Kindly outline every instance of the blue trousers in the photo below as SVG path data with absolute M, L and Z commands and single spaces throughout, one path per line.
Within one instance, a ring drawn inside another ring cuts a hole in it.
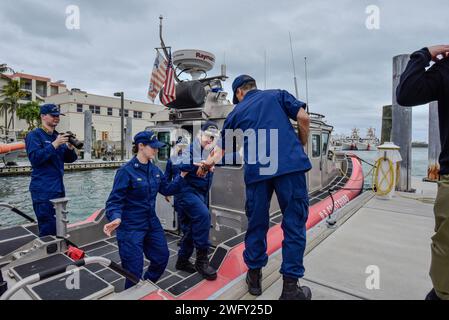
M 31 195 L 33 204 L 33 208 L 38 222 L 39 234 L 40 237 L 51 235 L 56 235 L 56 227 L 55 210 L 52 203 L 49 200 L 59 198 L 66 196 L 64 193 L 40 193 L 32 192 Z
M 159 279 L 164 272 L 169 259 L 169 251 L 163 229 L 157 217 L 151 217 L 151 225 L 149 230 L 128 230 L 120 226 L 117 231 L 117 240 L 122 267 L 139 278 L 142 278 L 144 264 L 144 255 L 151 262 L 147 270 L 143 276 L 143 278 L 155 282 Z M 125 285 L 125 289 L 135 285 L 127 279 Z
M 267 263 L 268 257 L 266 252 L 267 248 L 267 232 L 269 228 L 269 209 L 273 191 L 276 193 L 281 211 L 283 215 L 282 228 L 284 235 L 284 239 L 282 245 L 282 253 L 283 261 L 281 266 L 280 273 L 287 277 L 296 278 L 302 278 L 304 274 L 303 257 L 306 244 L 306 223 L 308 215 L 308 196 L 305 172 L 294 172 L 247 185 L 246 186 L 246 212 L 248 219 L 248 227 L 245 238 L 245 250 L 243 254 L 244 260 L 249 269 L 256 269 L 264 267 Z
M 180 226 L 183 234 L 180 243 L 180 248 L 178 252 L 178 257 L 182 259 L 189 259 L 193 253 L 194 247 L 198 250 L 206 250 L 210 247 L 209 236 L 211 221 L 208 205 L 207 194 L 203 194 L 195 192 L 184 192 L 179 196 L 177 208 Z

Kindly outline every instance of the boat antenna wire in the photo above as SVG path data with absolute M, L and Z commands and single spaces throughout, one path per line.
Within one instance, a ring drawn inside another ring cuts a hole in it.
M 295 66 L 293 51 L 291 35 L 291 34 L 290 30 L 289 33 L 290 47 L 291 51 L 292 65 L 294 78 L 294 82 L 296 98 L 299 99 L 298 89 L 297 82 Z
M 307 65 L 307 57 L 304 57 L 305 76 L 306 96 L 306 110 L 308 114 L 309 112 L 309 106 L 308 89 L 308 82 Z

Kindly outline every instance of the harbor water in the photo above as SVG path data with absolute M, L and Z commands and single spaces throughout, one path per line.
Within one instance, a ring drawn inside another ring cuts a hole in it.
M 66 191 L 66 196 L 71 199 L 68 206 L 70 222 L 75 222 L 83 220 L 89 216 L 98 209 L 104 207 L 107 198 L 111 190 L 116 170 L 110 169 L 98 169 L 89 171 L 69 172 L 65 174 L 64 180 Z M 14 205 L 25 213 L 34 217 L 30 194 L 28 188 L 30 181 L 30 176 L 9 176 L 7 177 L 0 177 L 0 202 L 5 202 Z M 412 176 L 422 178 L 427 175 L 427 162 L 428 148 L 412 148 Z M 22 218 L 14 214 L 8 209 L 0 208 L 0 226 L 9 226 L 25 222 Z M 377 156 L 377 152 L 363 151 L 353 152 L 363 159 L 370 163 L 374 163 Z M 365 174 L 372 168 L 363 162 L 363 169 Z M 372 177 L 368 176 L 365 182 L 365 186 L 370 187 Z

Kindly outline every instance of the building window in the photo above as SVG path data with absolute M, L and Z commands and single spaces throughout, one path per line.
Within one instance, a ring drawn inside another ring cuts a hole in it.
M 113 114 L 113 109 L 110 107 L 108 107 L 107 110 L 107 114 L 108 116 L 112 116 Z
M 51 95 L 55 95 L 58 94 L 58 87 L 56 86 L 51 86 L 50 90 L 51 94 Z
M 129 115 L 129 110 L 125 109 L 124 111 L 125 111 L 124 113 L 124 117 L 128 117 Z M 119 115 L 121 118 L 122 114 L 121 109 L 119 109 Z
M 134 118 L 142 119 L 142 112 L 140 111 L 133 111 L 133 114 Z
M 83 112 L 83 105 L 81 104 L 77 104 L 77 112 Z
M 89 105 L 89 109 L 92 113 L 93 114 L 100 114 L 100 106 Z

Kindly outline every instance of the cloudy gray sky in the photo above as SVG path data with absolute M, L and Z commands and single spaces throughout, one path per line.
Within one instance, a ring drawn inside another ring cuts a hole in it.
M 118 90 L 123 90 L 128 98 L 146 101 L 146 89 L 155 54 L 154 47 L 159 46 L 158 35 L 159 14 L 164 15 L 164 33 L 166 44 L 176 49 L 195 48 L 210 51 L 216 55 L 216 66 L 208 75 L 219 74 L 221 63 L 226 62 L 230 79 L 224 86 L 229 90 L 232 79 L 238 74 L 247 73 L 254 76 L 263 90 L 266 81 L 267 88 L 284 88 L 294 93 L 293 74 L 288 32 L 292 35 L 294 55 L 301 99 L 305 99 L 304 67 L 303 58 L 308 56 L 309 98 L 311 111 L 325 114 L 338 133 L 349 133 L 352 127 L 358 126 L 364 135 L 367 127 L 374 126 L 380 135 L 382 105 L 391 104 L 392 88 L 392 56 L 407 53 L 431 44 L 449 43 L 449 2 L 445 0 L 418 1 L 414 0 L 377 1 L 373 0 L 344 0 L 324 1 L 286 0 L 214 1 L 196 0 L 158 1 L 56 0 L 50 1 L 0 0 L 0 63 L 7 63 L 18 71 L 50 77 L 54 80 L 63 79 L 70 88 L 77 87 L 92 93 L 109 95 Z M 418 107 L 414 109 L 413 140 L 427 140 L 427 107 Z M 66 9 L 67 5 L 77 5 L 80 10 L 80 30 L 66 29 Z M 368 30 L 365 24 L 368 15 L 365 11 L 370 4 L 380 8 L 380 29 Z M 264 62 L 265 51 L 267 58 L 266 80 Z

